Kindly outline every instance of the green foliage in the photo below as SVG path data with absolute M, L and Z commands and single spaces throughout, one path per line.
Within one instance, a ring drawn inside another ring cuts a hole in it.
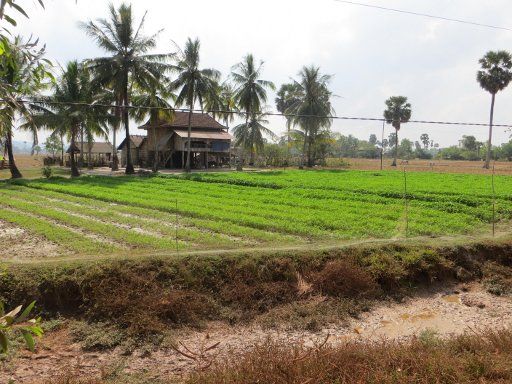
M 42 175 L 47 179 L 52 177 L 53 173 L 53 169 L 49 166 L 46 166 L 42 168 Z
M 2 302 L 0 302 L 0 355 L 8 352 L 9 346 L 9 336 L 11 332 L 17 332 L 21 333 L 26 343 L 27 348 L 32 351 L 34 351 L 35 343 L 33 336 L 40 336 L 44 333 L 40 325 L 40 318 L 29 319 L 30 313 L 35 305 L 34 301 L 23 310 L 22 306 L 17 307 L 11 311 L 6 313 Z
M 0 190 L 0 217 L 42 235 L 75 252 L 101 253 L 101 247 L 117 250 L 121 247 L 145 250 L 175 250 L 176 224 L 179 249 L 227 249 L 269 244 L 302 244 L 312 240 L 335 241 L 342 239 L 387 238 L 403 235 L 403 175 L 399 172 L 352 171 L 317 171 L 313 172 L 287 171 L 252 173 L 212 173 L 181 176 L 158 176 L 146 178 L 116 177 L 86 177 L 81 180 L 54 178 L 5 184 Z M 410 172 L 408 178 L 409 232 L 411 236 L 434 236 L 475 233 L 485 228 L 492 220 L 492 193 L 487 175 L 469 175 Z M 496 176 L 497 221 L 506 222 L 512 218 L 512 205 L 508 196 L 512 193 L 509 176 Z M 146 194 L 151 189 L 151 198 Z

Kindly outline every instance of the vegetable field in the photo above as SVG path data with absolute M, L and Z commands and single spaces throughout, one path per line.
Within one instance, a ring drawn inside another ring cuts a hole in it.
M 468 234 L 487 234 L 491 232 L 493 195 L 490 175 L 448 174 L 412 172 L 407 174 L 407 196 L 404 192 L 404 174 L 398 171 L 283 171 L 252 173 L 217 173 L 146 177 L 109 177 L 93 176 L 76 179 L 54 178 L 0 184 L 0 221 L 21 229 L 43 240 L 57 245 L 61 254 L 106 254 L 120 252 L 166 252 L 268 247 L 333 242 L 357 239 L 381 239 L 402 237 L 409 236 L 438 236 Z M 495 176 L 496 222 L 506 227 L 512 216 L 512 178 L 508 176 Z M 4 248 L 0 253 L 1 258 L 9 258 Z

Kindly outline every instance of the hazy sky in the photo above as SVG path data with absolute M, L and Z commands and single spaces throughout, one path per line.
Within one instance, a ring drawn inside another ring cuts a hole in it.
M 385 98 L 394 95 L 407 95 L 413 107 L 413 119 L 488 122 L 490 95 L 481 90 L 475 79 L 479 58 L 489 50 L 503 49 L 512 50 L 512 32 L 490 29 L 348 5 L 331 0 L 261 0 L 257 1 L 209 0 L 166 1 L 162 0 L 132 0 L 137 20 L 148 10 L 145 31 L 148 35 L 162 28 L 156 52 L 170 52 L 172 39 L 182 46 L 187 37 L 200 37 L 202 66 L 218 68 L 226 77 L 233 65 L 249 52 L 265 62 L 263 77 L 279 85 L 295 76 L 302 66 L 312 64 L 319 65 L 324 73 L 335 75 L 330 86 L 338 97 L 333 100 L 336 115 L 343 116 L 381 117 Z M 35 0 L 25 0 L 31 16 L 30 20 L 20 20 L 18 31 L 24 35 L 34 34 L 46 43 L 49 58 L 63 65 L 69 60 L 96 57 L 104 54 L 77 26 L 77 22 L 106 16 L 108 1 L 94 0 L 46 0 L 46 10 L 38 9 Z M 426 13 L 512 28 L 512 2 L 508 0 L 360 0 L 366 3 Z M 472 134 L 482 141 L 486 138 L 487 128 L 454 127 L 408 124 L 402 128 L 401 136 L 416 140 L 425 132 L 443 145 L 454 144 L 464 134 Z M 336 121 L 331 128 L 335 131 L 367 139 L 371 132 L 380 135 L 381 123 Z M 495 123 L 512 123 L 512 85 L 497 97 Z M 277 117 L 271 120 L 270 128 L 277 133 L 284 132 L 284 121 Z M 498 128 L 493 136 L 496 143 L 507 141 L 510 133 Z M 268 105 L 274 111 L 274 94 L 270 94 Z M 17 133 L 16 140 L 28 140 L 27 136 Z M 387 126 L 386 135 L 392 130 Z

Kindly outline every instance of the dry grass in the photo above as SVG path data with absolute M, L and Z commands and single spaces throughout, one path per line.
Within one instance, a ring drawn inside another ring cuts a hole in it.
M 312 274 L 313 287 L 318 291 L 329 296 L 349 298 L 357 298 L 373 297 L 379 290 L 378 284 L 368 270 L 358 265 L 354 261 L 346 260 L 336 260 L 327 263 L 322 270 L 316 273 Z
M 483 168 L 483 162 L 479 161 L 460 161 L 435 159 L 431 160 L 416 160 L 410 160 L 406 163 L 400 165 L 399 168 L 405 165 L 409 171 L 439 172 L 454 173 L 483 174 L 488 174 L 489 170 Z M 350 164 L 349 168 L 357 170 L 380 170 L 380 159 L 348 158 L 344 160 Z M 496 174 L 507 175 L 512 175 L 512 162 L 506 162 L 500 161 L 495 163 L 495 168 Z M 384 159 L 383 166 L 383 170 L 392 170 L 397 168 L 391 166 L 392 159 Z
M 143 376 L 130 375 L 116 369 L 103 372 L 98 378 L 90 377 L 82 378 L 77 374 L 66 373 L 47 380 L 41 380 L 39 384 L 140 384 L 147 383 L 226 384 L 257 383 L 280 384 L 393 384 L 430 384 L 434 383 L 451 384 L 503 384 L 512 382 L 512 330 L 501 330 L 466 334 L 442 341 L 432 332 L 425 332 L 418 337 L 408 342 L 388 342 L 366 343 L 355 342 L 335 344 L 320 342 L 317 346 L 308 347 L 298 344 L 292 345 L 270 341 L 264 344 L 256 346 L 242 355 L 234 355 L 226 360 L 220 360 L 209 366 L 202 366 L 194 373 L 179 381 L 154 378 L 156 372 L 149 372 Z
M 257 347 L 240 358 L 235 356 L 228 362 L 223 362 L 210 370 L 196 374 L 186 382 L 190 384 L 271 383 L 277 384 L 380 383 L 443 383 L 447 384 L 480 383 L 510 383 L 512 379 L 512 331 L 506 330 L 485 333 L 481 335 L 469 334 L 457 337 L 447 341 L 442 341 L 429 334 L 404 344 L 388 342 L 373 344 L 350 343 L 337 346 L 322 346 L 310 348 L 280 344 L 272 342 Z

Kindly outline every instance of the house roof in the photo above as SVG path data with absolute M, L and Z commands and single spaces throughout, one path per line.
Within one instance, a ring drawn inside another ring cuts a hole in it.
M 94 154 L 99 154 L 112 153 L 113 147 L 111 143 L 105 142 L 94 142 L 93 144 L 92 142 L 91 153 Z M 80 153 L 80 149 L 82 146 L 82 142 L 76 142 L 75 145 L 75 150 L 73 150 L 77 153 Z M 89 149 L 88 145 L 90 145 L 86 142 L 83 143 L 84 153 L 89 153 Z M 71 145 L 67 150 L 66 152 L 69 153 L 71 152 Z
M 135 148 L 139 148 L 142 144 L 146 138 L 146 136 L 140 135 L 130 135 L 130 139 L 132 143 Z M 126 141 L 126 137 L 120 144 L 117 149 L 121 151 Z
M 226 128 L 207 113 L 193 113 L 191 120 L 191 129 L 202 129 L 225 130 Z M 172 122 L 162 120 L 157 122 L 156 127 L 163 128 L 188 128 L 188 124 L 189 112 L 175 112 L 175 116 Z M 153 128 L 149 121 L 143 125 L 138 128 L 142 129 L 146 129 Z

